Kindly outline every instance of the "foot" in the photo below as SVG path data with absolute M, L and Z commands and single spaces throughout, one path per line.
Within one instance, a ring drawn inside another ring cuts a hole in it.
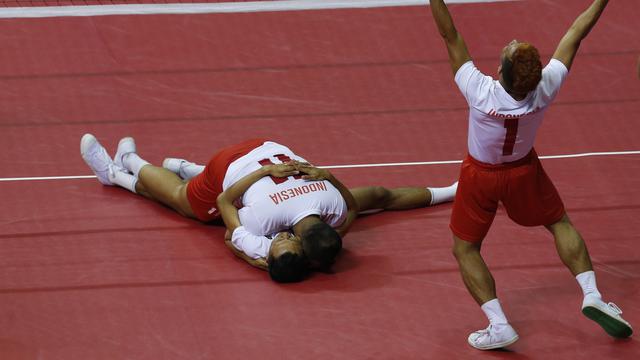
M 117 166 L 121 168 L 125 168 L 123 162 L 123 158 L 126 154 L 131 153 L 136 153 L 136 147 L 134 139 L 131 137 L 125 137 L 120 140 L 118 146 L 116 154 L 114 158 L 114 162 Z
M 105 185 L 113 185 L 109 177 L 109 169 L 114 163 L 113 161 L 104 148 L 92 134 L 85 134 L 81 140 L 81 154 L 83 159 L 95 174 L 100 182 Z
M 179 175 L 183 180 L 188 180 L 196 176 L 201 173 L 204 167 L 195 163 L 190 162 L 184 159 L 172 158 L 165 158 L 163 162 L 162 167 L 170 171 Z
M 631 325 L 621 317 L 622 311 L 613 303 L 605 303 L 599 298 L 591 296 L 588 296 L 584 298 L 582 309 L 583 314 L 600 325 L 610 336 L 618 338 L 626 338 L 632 335 L 633 331 Z
M 165 158 L 162 164 L 162 167 L 176 174 L 180 174 L 180 170 L 183 165 L 188 163 L 187 160 L 175 158 Z
M 510 345 L 516 342 L 520 338 L 510 324 L 501 324 L 499 325 L 490 325 L 486 329 L 477 331 L 469 335 L 468 339 L 468 343 L 475 348 L 481 350 L 488 350 L 502 348 Z

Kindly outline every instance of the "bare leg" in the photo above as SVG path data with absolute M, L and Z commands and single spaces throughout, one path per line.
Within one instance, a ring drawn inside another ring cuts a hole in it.
M 428 206 L 431 201 L 431 193 L 425 188 L 412 187 L 389 189 L 383 187 L 378 186 L 374 187 L 365 187 L 350 189 L 358 205 L 361 212 L 374 209 L 391 210 L 403 210 L 419 208 Z
M 582 238 L 570 221 L 569 217 L 565 214 L 562 219 L 557 223 L 547 226 L 547 229 L 553 234 L 557 251 L 564 264 L 571 271 L 574 276 L 583 272 L 592 270 L 592 264 L 585 244 Z
M 470 293 L 479 305 L 496 298 L 496 293 L 495 282 L 491 274 L 480 253 L 481 243 L 472 243 L 463 240 L 454 235 L 453 238 L 454 240 L 453 253 L 457 260 L 464 283 Z
M 162 203 L 186 217 L 195 218 L 186 194 L 187 182 L 183 181 L 179 176 L 172 172 L 163 168 L 150 165 L 146 165 L 140 170 L 136 187 L 136 192 L 141 195 L 149 199 Z

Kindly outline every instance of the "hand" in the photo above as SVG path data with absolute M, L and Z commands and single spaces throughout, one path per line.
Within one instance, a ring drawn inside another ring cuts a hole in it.
M 270 176 L 282 178 L 297 175 L 299 174 L 299 170 L 298 170 L 293 162 L 286 162 L 288 163 L 269 165 L 266 166 L 268 173 Z
M 266 259 L 264 258 L 259 258 L 254 260 L 256 266 L 259 267 L 266 269 L 268 268 L 268 263 Z
M 332 175 L 328 170 L 324 169 L 318 168 L 308 163 L 303 163 L 297 162 L 296 166 L 299 172 L 304 174 L 301 179 L 313 181 L 329 180 Z

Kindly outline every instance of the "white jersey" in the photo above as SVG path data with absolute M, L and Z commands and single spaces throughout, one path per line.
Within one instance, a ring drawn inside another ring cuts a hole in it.
M 470 109 L 469 118 L 468 147 L 470 156 L 482 162 L 492 164 L 499 164 L 519 160 L 528 154 L 533 147 L 537 131 L 542 122 L 544 114 L 547 108 L 555 98 L 568 73 L 566 66 L 556 59 L 552 59 L 542 72 L 542 78 L 536 89 L 528 94 L 525 99 L 518 101 L 512 98 L 504 89 L 500 83 L 492 78 L 481 73 L 470 60 L 462 65 L 455 75 L 455 81 L 468 103 Z
M 300 179 L 299 176 L 284 178 L 274 178 L 266 176 L 259 180 L 250 187 L 241 198 L 242 206 L 238 212 L 241 227 L 236 229 L 232 235 L 232 242 L 236 248 L 253 258 L 266 257 L 272 240 L 268 236 L 290 228 L 302 219 L 310 215 L 318 215 L 322 221 L 335 228 L 343 223 L 347 214 L 347 207 L 345 201 L 338 190 L 328 181 L 309 181 Z M 223 183 L 223 191 L 247 175 L 267 164 L 276 164 L 294 160 L 306 162 L 306 160 L 294 154 L 288 147 L 272 142 L 266 142 L 261 146 L 255 149 L 231 163 L 227 170 Z

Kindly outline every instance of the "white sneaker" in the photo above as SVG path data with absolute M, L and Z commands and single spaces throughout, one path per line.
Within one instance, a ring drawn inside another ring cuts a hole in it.
M 605 303 L 599 298 L 592 296 L 586 296 L 583 301 L 582 310 L 583 314 L 600 325 L 610 336 L 618 338 L 626 338 L 632 335 L 633 331 L 631 325 L 620 316 L 622 312 L 619 307 L 612 303 Z
M 194 177 L 200 174 L 204 170 L 204 166 L 188 161 L 184 159 L 174 158 L 165 158 L 163 162 L 162 167 L 174 173 L 178 174 L 181 178 L 185 180 L 189 180 Z
M 118 146 L 117 151 L 114 158 L 114 163 L 119 167 L 124 169 L 123 156 L 129 153 L 136 153 L 136 145 L 134 139 L 131 137 L 125 137 L 120 140 Z
M 183 163 L 187 163 L 188 162 L 184 159 L 172 158 L 165 158 L 162 164 L 162 167 L 176 174 L 179 174 Z
M 105 185 L 113 185 L 109 177 L 109 167 L 114 164 L 113 161 L 108 154 L 105 149 L 92 134 L 85 134 L 81 140 L 81 146 L 80 148 L 82 157 L 87 164 L 95 174 L 100 182 Z
M 473 347 L 480 350 L 486 350 L 502 348 L 510 345 L 516 342 L 519 338 L 519 337 L 511 325 L 507 324 L 502 324 L 497 326 L 489 325 L 486 329 L 477 331 L 469 335 L 468 339 L 468 343 Z

